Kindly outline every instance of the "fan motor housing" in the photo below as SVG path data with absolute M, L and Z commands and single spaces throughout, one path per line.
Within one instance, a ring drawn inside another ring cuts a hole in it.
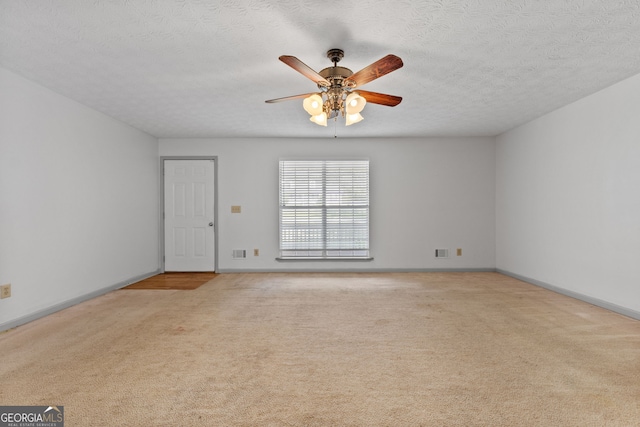
M 344 67 L 336 66 L 332 66 L 334 67 L 329 67 L 322 70 L 317 74 L 319 74 L 331 83 L 330 88 L 343 87 L 344 80 L 351 76 L 354 73 L 349 69 Z
M 343 67 L 337 66 L 329 67 L 322 70 L 318 73 L 323 77 L 328 80 L 338 78 L 345 79 L 351 76 L 354 73 L 350 69 Z

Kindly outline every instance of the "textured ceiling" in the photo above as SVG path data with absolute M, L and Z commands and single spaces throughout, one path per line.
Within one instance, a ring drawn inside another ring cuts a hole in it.
M 0 65 L 39 84 L 158 137 L 320 137 L 337 135 L 341 137 L 479 135 L 495 135 L 640 72 L 640 3 L 636 0 L 403 0 L 358 2 L 286 0 L 172 0 L 0 0 Z M 265 100 L 315 91 L 316 85 L 277 59 L 281 54 L 294 55 L 317 71 L 331 65 L 325 54 L 329 48 L 342 48 L 346 54 L 340 65 L 356 71 L 392 52 L 403 59 L 404 67 L 363 87 L 367 90 L 402 96 L 404 101 L 395 108 L 369 104 L 362 113 L 366 120 L 347 128 L 342 121 L 324 128 L 309 122 L 300 100 L 266 105 Z

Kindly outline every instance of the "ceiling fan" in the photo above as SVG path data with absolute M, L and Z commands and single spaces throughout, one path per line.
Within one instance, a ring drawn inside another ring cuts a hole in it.
M 319 92 L 308 93 L 264 101 L 268 104 L 297 99 L 304 99 L 303 104 L 304 109 L 311 115 L 310 120 L 318 125 L 327 126 L 327 119 L 336 118 L 341 115 L 346 118 L 346 126 L 364 120 L 360 113 L 367 102 L 392 107 L 397 105 L 402 101 L 402 97 L 361 90 L 359 87 L 402 67 L 403 63 L 399 57 L 390 54 L 355 73 L 349 69 L 337 65 L 344 56 L 343 49 L 330 49 L 327 53 L 327 57 L 333 62 L 333 66 L 325 68 L 318 73 L 294 56 L 284 55 L 279 57 L 280 60 L 317 84 Z

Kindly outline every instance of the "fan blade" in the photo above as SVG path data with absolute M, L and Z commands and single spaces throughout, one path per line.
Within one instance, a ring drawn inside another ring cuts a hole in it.
M 385 75 L 402 67 L 403 65 L 402 59 L 394 55 L 390 54 L 384 57 L 352 75 L 348 77 L 347 82 L 354 82 L 356 86 L 361 86 L 367 83 Z
M 308 78 L 313 81 L 317 84 L 324 86 L 330 86 L 330 82 L 297 58 L 293 56 L 284 55 L 279 57 L 280 60 Z
M 374 92 L 365 91 L 361 90 L 356 90 L 366 101 L 371 103 L 393 107 L 397 105 L 402 101 L 402 97 L 391 95 Z
M 264 101 L 267 103 L 274 103 L 291 100 L 306 98 L 316 93 L 306 93 L 308 94 L 303 94 L 291 96 L 280 98 L 268 100 Z

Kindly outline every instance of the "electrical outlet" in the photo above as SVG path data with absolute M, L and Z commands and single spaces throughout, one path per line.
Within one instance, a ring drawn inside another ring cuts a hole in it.
M 259 249 L 254 249 L 254 256 L 259 256 Z
M 457 256 L 462 256 L 462 250 L 461 248 L 457 248 Z
M 232 205 L 234 206 L 231 206 L 231 213 L 241 213 L 241 206 L 236 205 Z
M 11 297 L 11 284 L 7 284 L 7 285 L 0 286 L 0 299 L 3 299 Z

